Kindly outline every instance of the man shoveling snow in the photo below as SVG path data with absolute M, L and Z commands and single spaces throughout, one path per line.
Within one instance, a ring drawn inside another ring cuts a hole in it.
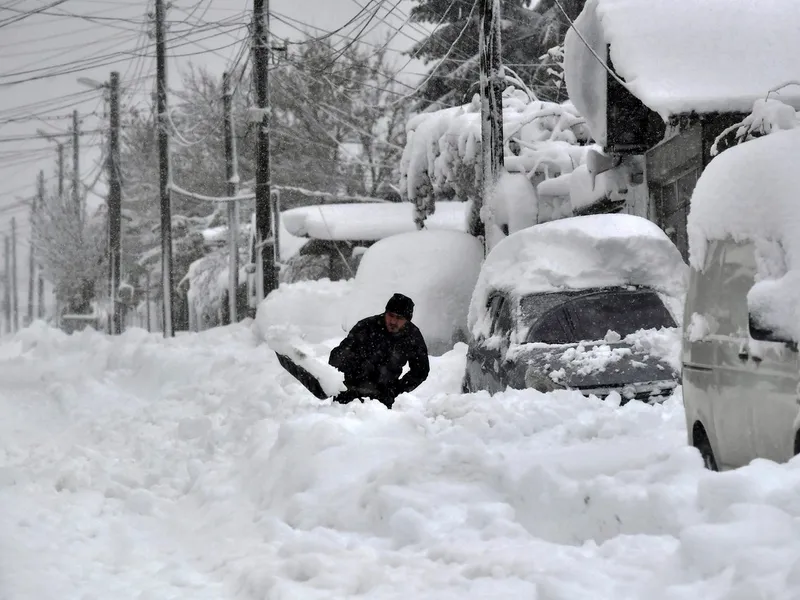
M 426 379 L 430 371 L 427 347 L 420 331 L 412 322 L 414 302 L 406 296 L 396 293 L 389 300 L 383 313 L 363 319 L 354 326 L 344 340 L 330 352 L 329 364 L 333 369 L 310 356 L 298 341 L 270 338 L 268 343 L 278 356 L 280 364 L 318 398 L 322 399 L 332 396 L 335 402 L 347 403 L 360 398 L 375 398 L 389 408 L 400 393 L 412 391 Z M 402 372 L 407 363 L 409 371 L 401 377 Z

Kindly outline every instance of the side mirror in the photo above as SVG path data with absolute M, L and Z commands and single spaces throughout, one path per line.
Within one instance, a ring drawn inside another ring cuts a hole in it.
M 749 315 L 749 334 L 752 339 L 758 341 L 764 341 L 782 343 L 794 351 L 798 351 L 798 346 L 797 342 L 762 325 L 755 319 L 751 312 Z

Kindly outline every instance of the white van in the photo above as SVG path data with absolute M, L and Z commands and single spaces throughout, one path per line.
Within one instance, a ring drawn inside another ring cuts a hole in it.
M 699 449 L 707 467 L 715 470 L 743 466 L 758 457 L 784 463 L 800 452 L 800 403 L 798 392 L 800 381 L 800 360 L 797 343 L 800 326 L 800 276 L 800 207 L 797 196 L 800 186 L 800 174 L 795 164 L 800 148 L 800 130 L 772 134 L 727 150 L 711 162 L 701 177 L 694 192 L 688 224 L 691 274 L 685 309 L 683 347 L 683 394 L 689 443 Z

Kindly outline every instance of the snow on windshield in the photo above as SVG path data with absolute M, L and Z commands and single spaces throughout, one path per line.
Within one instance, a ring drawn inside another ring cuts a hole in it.
M 353 203 L 306 206 L 287 210 L 282 213 L 282 221 L 289 232 L 294 235 L 327 240 L 359 240 L 370 241 L 382 239 L 391 235 L 417 230 L 415 219 L 415 206 L 411 203 Z M 435 213 L 426 219 L 425 228 L 466 231 L 466 216 L 467 204 L 460 202 L 437 202 Z
M 486 304 L 490 291 L 499 290 L 509 292 L 516 297 L 533 293 L 634 285 L 650 287 L 673 297 L 680 297 L 685 291 L 687 269 L 676 247 L 658 226 L 643 218 L 621 214 L 575 217 L 538 225 L 516 233 L 503 240 L 490 252 L 481 271 L 470 306 L 469 323 L 474 336 L 487 335 Z

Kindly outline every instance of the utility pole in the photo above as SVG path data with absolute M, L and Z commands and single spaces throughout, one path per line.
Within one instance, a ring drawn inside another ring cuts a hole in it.
M 80 197 L 80 171 L 79 167 L 80 151 L 79 139 L 80 133 L 79 114 L 77 110 L 73 110 L 73 128 L 72 132 L 73 150 L 73 170 L 72 193 L 72 199 L 79 220 L 82 224 L 83 218 L 83 212 Z
M 481 20 L 479 46 L 480 54 L 481 124 L 482 154 L 482 206 L 491 206 L 494 191 L 504 165 L 502 97 L 504 76 L 501 58 L 501 25 L 500 0 L 481 0 Z M 494 223 L 481 221 L 477 210 L 470 217 L 470 234 L 489 236 Z M 486 251 L 490 249 L 486 238 L 484 242 Z
M 34 298 L 36 290 L 36 273 L 35 250 L 33 240 L 33 236 L 31 236 L 29 255 L 28 284 L 28 294 L 27 321 L 29 325 L 34 322 Z M 31 211 L 31 222 L 35 220 L 38 207 L 42 206 L 44 202 L 44 172 L 40 171 L 38 176 L 37 187 L 37 194 L 32 202 Z
M 37 319 L 45 319 L 46 315 L 45 306 L 45 294 L 44 279 L 41 271 L 42 270 L 40 265 L 39 270 L 37 278 Z
M 145 274 L 145 291 L 146 309 L 147 331 L 151 333 L 151 304 L 150 281 L 150 273 L 148 269 Z
M 270 180 L 270 109 L 268 82 L 269 58 L 269 0 L 253 0 L 254 72 L 256 99 L 260 125 L 257 132 L 255 203 L 256 222 L 257 270 L 257 299 L 261 300 L 277 287 L 277 271 L 276 273 L 274 238 L 271 233 L 272 227 Z
M 13 331 L 16 332 L 19 330 L 19 306 L 18 289 L 17 266 L 17 255 L 16 248 L 17 244 L 16 225 L 16 220 L 12 216 L 11 223 L 11 282 L 12 304 L 12 313 Z
M 230 87 L 230 74 L 226 72 L 223 75 L 224 130 L 226 166 L 226 194 L 230 197 L 235 197 L 238 192 L 238 185 L 239 181 L 235 140 L 233 123 L 232 94 Z M 238 236 L 239 230 L 238 201 L 229 201 L 227 205 L 229 256 L 229 316 L 231 324 L 236 323 L 238 319 L 237 298 L 239 259 L 238 255 Z
M 163 317 L 163 337 L 174 337 L 172 307 L 173 285 L 172 246 L 171 217 L 169 138 L 167 116 L 167 75 L 164 0 L 155 0 L 156 14 L 157 93 L 158 142 L 159 150 L 159 178 L 161 221 L 162 261 Z
M 64 189 L 64 179 L 65 175 L 64 166 L 64 147 L 63 143 L 57 143 L 58 169 L 58 190 L 59 200 L 63 199 Z
M 7 235 L 4 238 L 4 262 L 3 281 L 4 285 L 3 296 L 3 308 L 5 324 L 5 333 L 12 333 L 11 301 L 11 287 L 10 264 L 10 241 Z
M 111 335 L 118 335 L 122 333 L 121 305 L 118 301 L 118 293 L 120 282 L 121 256 L 121 203 L 122 199 L 119 158 L 119 72 L 111 72 L 109 87 L 110 109 L 110 121 L 109 152 L 107 165 L 109 186 L 108 199 L 109 270 L 110 296 L 112 306 Z

